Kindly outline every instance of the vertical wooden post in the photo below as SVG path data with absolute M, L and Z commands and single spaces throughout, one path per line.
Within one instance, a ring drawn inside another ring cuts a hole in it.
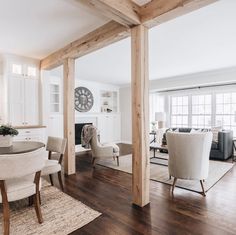
M 141 207 L 146 206 L 149 202 L 149 195 L 150 173 L 149 150 L 149 87 L 148 64 L 148 29 L 142 25 L 131 28 L 131 41 L 132 63 L 132 80 L 131 84 L 132 94 L 132 127 L 133 159 L 132 163 L 133 177 L 133 203 Z
M 64 161 L 64 169 L 66 174 L 71 175 L 69 174 L 74 174 L 76 170 L 75 167 L 76 163 L 75 162 L 75 121 L 74 100 L 74 87 L 75 81 L 74 71 L 75 63 L 74 59 L 68 58 L 64 61 L 63 69 L 64 75 L 64 136 L 67 140 L 67 144 Z

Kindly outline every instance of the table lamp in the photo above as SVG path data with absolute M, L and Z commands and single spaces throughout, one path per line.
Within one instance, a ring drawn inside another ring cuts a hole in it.
M 156 112 L 155 115 L 155 119 L 158 123 L 158 127 L 159 129 L 164 128 L 165 124 L 166 117 L 166 113 L 164 112 Z

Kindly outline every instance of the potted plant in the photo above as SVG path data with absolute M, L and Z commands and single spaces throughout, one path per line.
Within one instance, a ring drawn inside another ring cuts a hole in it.
M 0 128 L 0 147 L 8 147 L 12 146 L 12 140 L 14 136 L 18 135 L 18 131 L 10 126 L 8 125 L 1 125 Z

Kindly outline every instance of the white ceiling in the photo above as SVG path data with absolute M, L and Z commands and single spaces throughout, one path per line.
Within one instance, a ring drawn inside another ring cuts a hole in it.
M 0 44 L 0 51 L 10 53 L 36 58 L 42 58 L 84 35 L 107 22 L 108 20 L 94 12 L 86 8 L 77 1 L 73 0 L 0 0 L 0 27 L 1 31 Z
M 163 24 L 150 30 L 149 36 L 150 42 L 150 79 L 156 79 L 203 71 L 228 67 L 236 66 L 236 13 L 235 15 L 236 4 L 236 0 L 221 0 L 213 4 Z M 2 31 L 0 39 L 0 51 L 10 53 L 36 58 L 42 58 L 93 30 L 107 22 L 109 20 L 88 9 L 75 0 L 0 0 L 0 27 Z M 129 83 L 131 71 L 130 50 L 130 39 L 126 39 L 117 43 L 104 48 L 77 60 L 76 69 L 76 74 L 79 79 L 85 79 L 116 84 L 124 84 Z M 150 0 L 134 0 L 137 3 L 142 4 Z
M 236 7 L 236 0 L 221 0 L 213 4 L 158 26 L 150 30 L 149 36 L 150 44 L 150 66 L 149 70 L 150 74 L 150 79 L 156 79 L 210 70 L 236 66 L 236 15 L 235 11 Z M 130 82 L 131 67 L 130 52 L 130 39 L 126 39 L 83 57 L 77 60 L 76 73 L 78 78 L 98 81 L 103 82 L 109 82 L 115 84 L 125 84 Z

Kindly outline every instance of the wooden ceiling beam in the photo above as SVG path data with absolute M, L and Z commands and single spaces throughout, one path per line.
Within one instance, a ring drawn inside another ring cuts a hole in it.
M 79 39 L 69 44 L 63 48 L 55 52 L 47 57 L 41 61 L 41 69 L 47 70 L 52 69 L 62 64 L 65 59 L 69 58 L 73 58 L 75 59 L 85 55 L 99 49 L 109 45 L 115 42 L 130 36 L 130 30 L 124 26 L 116 22 L 112 21 L 104 25 L 91 32 Z
M 139 11 L 140 7 L 132 1 L 130 0 L 81 0 L 77 0 L 80 2 L 84 4 L 90 8 L 98 10 L 101 14 L 109 18 L 110 19 L 115 21 L 127 27 L 132 27 L 141 23 L 139 15 Z
M 102 26 L 91 32 L 79 39 L 69 44 L 63 48 L 53 53 L 41 61 L 41 69 L 51 69 L 63 64 L 64 59 L 71 58 L 75 59 L 82 56 L 104 47 L 130 36 L 130 30 L 125 26 L 118 23 L 114 21 L 110 21 L 110 22 Z M 139 8 L 139 13 L 142 25 L 146 27 L 150 28 L 162 23 L 200 8 L 219 0 L 153 0 Z M 129 0 L 85 0 L 88 2 L 101 2 L 106 3 L 108 7 L 105 9 L 117 9 L 119 5 L 119 12 L 123 12 L 124 15 L 128 15 L 128 9 L 130 12 L 133 5 L 128 6 L 128 5 L 121 6 L 123 1 L 127 3 Z M 116 14 L 112 14 L 113 17 Z M 123 8 L 127 10 L 122 10 Z
M 169 0 L 171 1 L 163 0 L 152 0 L 152 1 L 144 5 L 140 8 L 140 11 L 141 23 L 145 26 L 149 28 L 156 26 L 162 23 L 173 19 L 177 17 L 188 13 L 198 9 L 215 2 L 219 0 Z

